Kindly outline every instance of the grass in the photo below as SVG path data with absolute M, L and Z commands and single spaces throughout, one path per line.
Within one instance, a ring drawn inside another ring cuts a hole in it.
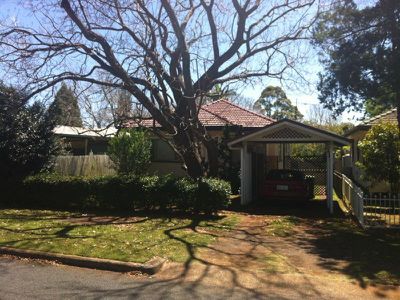
M 276 274 L 291 273 L 295 272 L 295 268 L 288 263 L 288 258 L 280 254 L 275 253 L 271 253 L 269 254 L 263 258 L 263 262 L 265 266 L 266 267 L 262 270 L 270 274 Z
M 203 220 L 197 218 L 183 217 L 147 217 L 125 218 L 113 217 L 114 224 L 107 221 L 99 223 L 93 222 L 82 222 L 82 215 L 65 212 L 61 212 L 37 210 L 6 210 L 0 210 L 0 246 L 7 246 L 19 248 L 92 257 L 112 259 L 124 261 L 145 262 L 155 256 L 160 256 L 175 261 L 182 262 L 188 260 L 198 248 L 203 247 L 211 243 L 216 239 L 210 232 L 217 230 L 227 230 L 233 227 L 239 221 L 238 216 L 229 214 L 218 218 Z
M 370 229 L 365 230 L 360 228 L 352 221 L 348 219 L 338 219 L 332 218 L 313 226 L 317 233 L 318 238 L 313 241 L 316 252 L 323 257 L 339 259 L 348 262 L 344 270 L 350 277 L 355 278 L 362 283 L 374 283 L 400 285 L 400 233 L 398 230 Z M 334 265 L 326 267 L 336 268 Z
M 282 237 L 287 237 L 294 234 L 294 230 L 296 225 L 299 224 L 300 220 L 299 218 L 292 216 L 285 216 L 278 219 L 274 220 L 268 225 L 267 229 L 267 233 L 270 235 Z

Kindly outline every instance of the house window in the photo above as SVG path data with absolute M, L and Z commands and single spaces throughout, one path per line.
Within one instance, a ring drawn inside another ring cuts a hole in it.
M 153 139 L 152 142 L 152 161 L 157 162 L 177 162 L 180 160 L 174 151 L 168 143 L 162 140 L 158 139 Z

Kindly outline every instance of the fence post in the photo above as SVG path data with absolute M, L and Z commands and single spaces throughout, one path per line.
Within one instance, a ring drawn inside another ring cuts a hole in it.
M 346 202 L 346 198 L 345 200 L 346 196 L 345 183 L 345 179 L 343 175 L 342 178 L 341 183 L 342 193 L 342 197 L 344 201 L 345 202 Z
M 360 188 L 359 187 L 355 187 L 354 190 L 356 191 L 357 195 L 357 201 L 359 205 L 359 214 L 358 218 L 361 225 L 364 226 L 364 199 L 363 194 Z
M 359 219 L 362 226 L 364 226 L 364 201 L 363 197 L 360 197 L 360 215 Z

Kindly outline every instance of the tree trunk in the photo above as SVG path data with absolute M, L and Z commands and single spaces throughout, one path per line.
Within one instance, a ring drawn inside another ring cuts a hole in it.
M 186 167 L 186 171 L 191 178 L 196 179 L 205 176 L 204 164 L 199 150 L 199 145 L 197 141 L 188 132 L 190 129 L 183 130 L 179 129 L 177 134 L 174 137 L 174 142 L 184 163 Z
M 203 141 L 203 143 L 207 151 L 208 161 L 208 170 L 207 175 L 211 177 L 217 177 L 218 175 L 218 167 L 219 163 L 218 158 L 218 149 L 217 144 L 215 140 L 207 136 Z

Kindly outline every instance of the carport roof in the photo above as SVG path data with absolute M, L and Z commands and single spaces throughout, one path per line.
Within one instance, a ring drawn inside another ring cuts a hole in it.
M 241 147 L 241 142 L 255 142 L 278 143 L 321 143 L 332 142 L 337 145 L 341 146 L 350 145 L 352 140 L 346 138 L 329 131 L 325 130 L 301 123 L 300 122 L 288 119 L 283 119 L 278 121 L 233 140 L 228 143 L 229 147 L 234 148 Z

